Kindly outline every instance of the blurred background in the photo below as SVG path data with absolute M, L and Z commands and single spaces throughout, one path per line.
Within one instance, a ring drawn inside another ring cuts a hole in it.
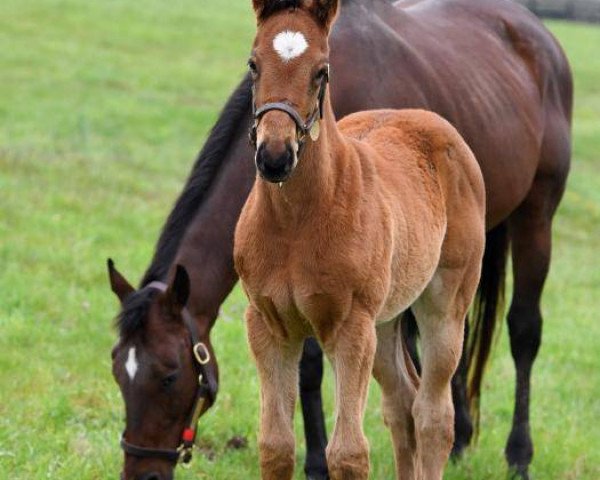
M 539 16 L 549 18 L 556 18 L 592 22 L 600 22 L 600 0 L 515 0 L 519 3 L 525 6 Z
M 107 284 L 105 261 L 110 255 L 133 284 L 138 281 L 149 262 L 162 225 L 219 110 L 246 70 L 246 61 L 255 26 L 249 0 L 145 0 L 137 3 L 123 0 L 2 0 L 0 7 L 0 479 L 116 479 L 123 459 L 117 442 L 123 423 L 122 401 L 110 372 L 110 350 L 117 337 L 112 325 L 118 306 Z M 575 76 L 574 156 L 568 188 L 556 218 L 552 269 L 543 298 L 545 320 L 543 344 L 533 375 L 532 429 L 536 450 L 531 472 L 538 479 L 600 479 L 600 437 L 596 429 L 600 412 L 600 324 L 597 312 L 600 302 L 600 28 L 600 0 L 522 0 L 531 10 L 557 18 L 546 22 L 568 54 Z M 237 288 L 223 308 L 212 339 L 220 359 L 222 383 L 218 403 L 200 424 L 201 451 L 190 470 L 177 472 L 180 479 L 257 479 L 256 429 L 258 420 L 258 387 L 254 367 L 248 354 L 242 318 L 246 300 Z M 504 326 L 484 385 L 480 440 L 459 463 L 448 466 L 447 479 L 506 479 L 503 449 L 512 413 L 514 373 Z M 393 460 L 387 432 L 381 421 L 378 388 L 372 385 L 365 426 L 372 448 L 373 479 L 392 478 Z M 328 368 L 324 390 L 329 428 L 333 417 L 331 374 Z M 230 450 L 226 441 L 236 434 L 248 438 L 247 449 Z M 298 479 L 305 452 L 297 414 Z

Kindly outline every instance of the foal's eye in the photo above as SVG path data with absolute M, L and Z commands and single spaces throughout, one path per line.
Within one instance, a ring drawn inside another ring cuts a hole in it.
M 161 380 L 161 384 L 164 389 L 168 388 L 172 386 L 176 381 L 178 377 L 179 376 L 175 373 L 168 375 Z
M 329 67 L 326 65 L 318 70 L 315 76 L 315 81 L 319 82 L 323 79 L 328 77 L 329 75 Z
M 258 68 L 256 63 L 253 59 L 249 59 L 248 62 L 248 67 L 250 72 L 253 77 L 256 77 L 258 73 Z

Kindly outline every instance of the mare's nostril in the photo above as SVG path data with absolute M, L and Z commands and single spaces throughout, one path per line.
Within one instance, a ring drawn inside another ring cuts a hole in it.
M 154 472 L 150 472 L 152 473 L 147 473 L 140 476 L 139 479 L 140 480 L 161 480 L 162 477 L 158 473 Z

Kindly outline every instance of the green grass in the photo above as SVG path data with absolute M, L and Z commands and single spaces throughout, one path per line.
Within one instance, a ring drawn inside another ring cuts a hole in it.
M 241 77 L 254 28 L 248 1 L 147 0 L 141 3 L 118 0 L 3 0 L 0 11 L 0 479 L 93 479 L 116 478 L 122 460 L 117 440 L 122 425 L 122 401 L 110 374 L 110 349 L 116 338 L 111 324 L 118 307 L 107 285 L 105 259 L 111 255 L 129 278 L 138 279 L 148 263 L 161 226 L 199 148 L 225 99 Z M 536 450 L 532 471 L 537 479 L 600 479 L 600 437 L 597 432 L 600 413 L 599 349 L 600 325 L 596 317 L 600 280 L 597 256 L 600 251 L 600 55 L 600 28 L 554 22 L 549 25 L 563 43 L 574 68 L 577 92 L 573 172 L 556 222 L 553 266 L 544 297 L 545 326 L 543 347 L 534 371 L 532 427 Z M 212 461 L 199 454 L 192 470 L 179 472 L 178 478 L 245 479 L 258 477 L 256 439 L 258 412 L 258 383 L 246 345 L 242 314 L 246 300 L 237 288 L 223 309 L 213 337 L 223 370 L 219 402 L 201 423 L 202 445 L 217 452 Z M 481 439 L 460 464 L 449 466 L 446 479 L 502 479 L 507 476 L 502 453 L 511 418 L 514 374 L 504 327 L 484 388 Z M 372 387 L 365 427 L 372 446 L 373 479 L 392 479 L 392 456 L 387 433 L 380 419 L 377 387 Z M 226 450 L 225 443 L 233 435 L 246 435 L 250 447 L 239 451 Z M 332 420 L 331 374 L 328 369 L 325 390 L 329 425 Z M 297 415 L 298 465 L 303 461 L 301 425 Z

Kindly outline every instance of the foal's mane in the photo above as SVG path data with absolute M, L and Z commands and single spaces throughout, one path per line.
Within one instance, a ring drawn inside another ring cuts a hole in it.
M 281 0 L 277 1 L 265 3 L 260 15 L 263 19 L 279 11 L 296 8 L 300 8 L 302 4 L 302 0 Z
M 121 311 L 116 320 L 116 324 L 121 338 L 125 338 L 129 337 L 143 326 L 153 299 L 158 291 L 152 288 L 145 288 L 134 292 L 127 297 L 123 303 Z
M 229 149 L 237 132 L 241 121 L 250 114 L 251 104 L 251 79 L 247 74 L 228 100 L 194 164 L 185 186 L 170 213 L 164 225 L 156 247 L 152 261 L 139 286 L 143 286 L 154 280 L 163 280 L 167 273 L 173 261 L 185 233 L 201 206 L 206 194 L 223 163 L 223 158 Z

